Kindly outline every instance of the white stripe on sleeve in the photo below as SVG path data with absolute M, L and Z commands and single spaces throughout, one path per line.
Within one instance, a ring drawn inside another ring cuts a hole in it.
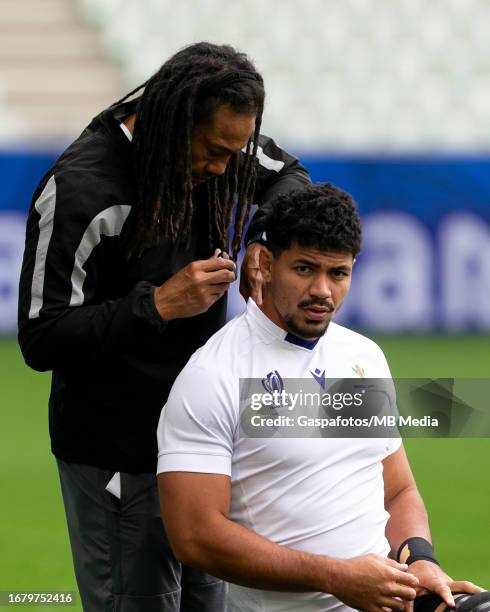
M 262 166 L 269 170 L 279 172 L 281 171 L 285 164 L 283 161 L 273 159 L 264 153 L 263 148 L 259 145 L 257 148 L 257 159 Z M 242 152 L 246 153 L 246 147 L 242 148 Z
M 54 174 L 48 181 L 34 206 L 36 210 L 40 215 L 39 226 L 39 235 L 36 253 L 32 283 L 31 290 L 31 303 L 29 313 L 29 319 L 38 318 L 43 304 L 43 295 L 46 261 L 47 253 L 52 234 L 56 199 L 56 186 Z
M 275 160 L 265 154 L 262 147 L 258 145 L 257 152 L 257 157 L 260 164 L 267 169 L 278 172 L 281 171 L 284 166 L 284 161 Z
M 114 205 L 100 212 L 91 222 L 85 231 L 80 243 L 75 254 L 75 260 L 71 278 L 72 294 L 71 292 L 70 306 L 78 306 L 84 303 L 83 285 L 86 277 L 86 273 L 83 267 L 94 249 L 100 242 L 103 235 L 110 237 L 119 235 L 131 209 L 131 205 Z

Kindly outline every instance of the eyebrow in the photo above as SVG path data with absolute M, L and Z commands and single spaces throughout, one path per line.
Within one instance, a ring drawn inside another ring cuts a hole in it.
M 332 266 L 331 270 L 332 269 L 342 271 L 351 271 L 352 267 L 350 266 L 345 264 L 341 264 L 342 265 Z
M 319 267 L 319 264 L 316 262 L 306 259 L 297 259 L 293 261 L 293 264 L 298 265 L 296 264 L 307 265 L 311 267 Z
M 298 259 L 293 261 L 293 265 L 306 265 L 311 267 L 317 268 L 321 266 L 317 262 L 306 259 Z M 329 267 L 330 270 L 335 270 L 349 272 L 351 271 L 352 267 L 346 264 L 340 264 L 338 265 L 334 265 Z
M 227 147 L 226 146 L 211 142 L 208 142 L 208 148 L 211 149 L 224 153 L 229 154 L 231 155 L 236 153 L 237 151 L 234 150 Z

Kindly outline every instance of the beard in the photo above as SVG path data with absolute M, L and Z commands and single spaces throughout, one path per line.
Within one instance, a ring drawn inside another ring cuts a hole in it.
M 330 318 L 323 321 L 311 320 L 306 319 L 306 322 L 296 322 L 293 315 L 285 317 L 285 322 L 290 333 L 307 340 L 314 340 L 319 338 L 324 335 L 330 322 Z M 327 300 L 317 299 L 311 299 L 309 300 L 304 300 L 298 304 L 298 309 L 304 309 L 313 306 L 320 306 L 327 309 L 332 314 L 336 311 L 333 303 Z
M 307 341 L 312 341 L 318 339 L 326 333 L 330 320 L 322 321 L 312 321 L 309 323 L 297 323 L 292 316 L 285 318 L 285 322 L 290 333 Z

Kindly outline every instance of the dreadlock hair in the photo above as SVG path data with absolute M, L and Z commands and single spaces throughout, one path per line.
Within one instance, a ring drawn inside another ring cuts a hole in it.
M 183 244 L 188 243 L 196 196 L 201 190 L 192 185 L 192 136 L 195 127 L 211 121 L 214 113 L 220 105 L 227 104 L 235 112 L 256 115 L 255 131 L 248 143 L 242 160 L 239 152 L 231 156 L 224 175 L 207 180 L 207 189 L 210 249 L 215 245 L 227 251 L 228 233 L 236 203 L 232 255 L 235 259 L 240 248 L 244 226 L 250 210 L 257 171 L 256 155 L 265 94 L 262 78 L 246 55 L 228 46 L 202 42 L 185 47 L 173 56 L 148 80 L 116 103 L 121 103 L 143 88 L 143 92 L 137 103 L 133 141 L 137 187 L 136 210 L 136 230 L 131 250 L 138 254 L 164 237 Z
M 361 224 L 354 200 L 345 192 L 329 183 L 308 186 L 276 197 L 271 204 L 271 210 L 264 219 L 264 225 L 267 246 L 275 257 L 296 242 L 299 246 L 324 251 L 337 251 L 351 253 L 354 258 L 359 254 L 361 246 Z

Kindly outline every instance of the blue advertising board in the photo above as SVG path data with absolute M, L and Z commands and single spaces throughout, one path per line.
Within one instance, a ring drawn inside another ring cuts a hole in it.
M 350 325 L 389 332 L 428 330 L 490 330 L 490 158 L 452 157 L 423 157 L 411 158 L 380 157 L 370 158 L 305 160 L 314 181 L 329 180 L 350 192 L 358 203 L 363 221 L 364 242 L 363 251 L 357 261 L 352 290 L 341 316 Z
M 355 265 L 351 292 L 337 318 L 339 322 L 353 327 L 393 333 L 435 331 L 490 331 L 490 158 L 474 157 L 316 157 L 301 156 L 315 182 L 329 181 L 349 192 L 357 201 L 363 222 L 363 249 Z M 0 194 L 0 332 L 9 333 L 15 331 L 18 277 L 22 258 L 26 215 L 32 192 L 41 177 L 55 159 L 55 154 L 28 153 L 0 153 L 2 188 Z M 243 310 L 243 302 L 235 286 L 230 296 L 230 316 Z
M 25 222 L 33 191 L 41 178 L 57 157 L 54 153 L 18 152 L 0 152 L 0 174 L 2 187 L 0 191 L 0 333 L 13 333 L 16 329 L 18 290 L 18 281 L 22 262 L 25 234 Z

